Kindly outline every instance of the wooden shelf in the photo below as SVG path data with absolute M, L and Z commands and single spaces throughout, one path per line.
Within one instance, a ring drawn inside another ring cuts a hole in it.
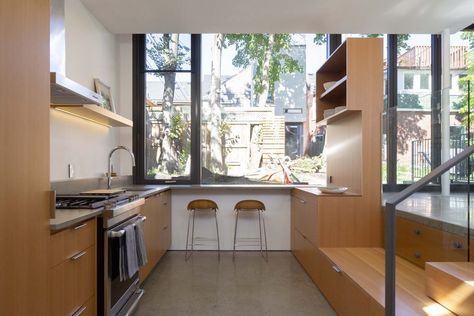
M 354 113 L 359 113 L 362 111 L 358 110 L 352 110 L 346 109 L 341 111 L 340 111 L 316 123 L 317 126 L 324 126 L 351 115 Z
M 324 64 L 318 69 L 317 73 L 324 73 L 328 72 L 333 73 L 346 73 L 346 50 L 347 45 L 345 40 L 328 58 Z
M 347 75 L 345 76 L 339 80 L 332 86 L 323 93 L 321 95 L 319 99 L 327 99 L 338 98 L 342 97 L 346 95 L 346 89 Z
M 105 109 L 99 106 L 94 104 L 72 105 L 65 105 L 51 104 L 50 106 L 55 109 L 96 123 L 110 127 L 133 127 L 133 121 L 130 120 L 122 116 Z

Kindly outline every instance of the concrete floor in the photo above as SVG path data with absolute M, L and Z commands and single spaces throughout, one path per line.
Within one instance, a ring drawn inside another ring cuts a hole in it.
M 140 316 L 157 315 L 201 315 L 205 316 L 216 315 L 228 316 L 235 315 L 243 316 L 262 315 L 282 316 L 313 315 L 323 316 L 336 314 L 290 252 L 269 252 L 269 258 L 268 263 L 264 261 L 259 252 L 237 252 L 235 264 L 232 260 L 232 252 L 222 252 L 220 263 L 217 259 L 217 253 L 205 251 L 197 252 L 185 263 L 183 251 L 170 251 L 162 259 L 146 281 L 143 286 L 146 291 L 139 305 L 136 315 Z

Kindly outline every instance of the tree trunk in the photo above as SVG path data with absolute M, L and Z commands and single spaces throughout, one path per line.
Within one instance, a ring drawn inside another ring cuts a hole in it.
M 215 34 L 212 52 L 211 77 L 210 96 L 210 133 L 210 151 L 211 151 L 209 167 L 213 172 L 222 173 L 226 173 L 222 149 L 223 145 L 220 133 L 221 117 L 221 106 L 220 102 L 221 98 L 221 61 L 224 36 L 223 34 Z
M 174 172 L 178 166 L 178 160 L 176 151 L 169 136 L 171 125 L 171 120 L 174 111 L 173 107 L 176 78 L 176 74 L 173 72 L 164 74 L 164 86 L 162 108 L 164 130 L 161 135 L 161 145 L 160 156 L 158 160 L 161 170 L 165 169 L 169 173 Z M 164 52 L 165 56 L 165 68 L 167 69 L 174 70 L 176 66 L 178 49 L 179 34 L 164 34 L 165 39 L 168 43 L 168 49 Z
M 269 92 L 269 71 L 272 54 L 274 43 L 274 34 L 269 34 L 268 43 L 268 44 L 265 51 L 263 64 L 262 69 L 262 80 L 261 84 L 262 88 L 262 91 L 259 97 L 258 107 L 262 107 L 266 106 Z

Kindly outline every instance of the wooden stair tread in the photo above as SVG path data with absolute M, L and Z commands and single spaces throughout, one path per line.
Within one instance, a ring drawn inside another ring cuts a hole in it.
M 474 281 L 474 262 L 431 262 L 426 264 L 428 264 L 433 266 L 439 270 L 443 271 L 449 274 L 458 279 L 465 281 Z
M 474 310 L 474 262 L 426 262 L 426 294 L 434 300 L 438 302 L 442 305 L 448 308 L 458 315 L 472 315 Z
M 320 248 L 320 250 L 346 274 L 351 279 L 363 289 L 367 294 L 375 299 L 381 306 L 385 306 L 385 253 L 383 248 Z M 431 315 L 453 315 L 450 311 L 428 297 L 425 292 L 425 277 L 424 270 L 412 264 L 404 259 L 396 257 L 396 289 L 397 293 L 396 298 L 396 311 L 397 315 L 418 315 L 422 314 Z

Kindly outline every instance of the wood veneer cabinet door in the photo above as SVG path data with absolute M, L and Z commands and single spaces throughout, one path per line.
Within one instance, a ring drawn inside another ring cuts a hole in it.
M 147 251 L 148 263 L 144 266 L 140 268 L 139 276 L 142 283 L 147 277 L 156 264 L 159 258 L 159 238 L 160 216 L 160 210 L 161 198 L 159 194 L 146 198 L 145 204 L 142 208 L 141 213 L 146 216 L 146 220 L 144 223 L 144 232 L 146 251 Z
M 77 311 L 91 299 L 95 295 L 96 275 L 95 245 L 73 256 L 69 259 L 51 269 L 51 302 L 51 316 L 57 316 L 70 315 Z
M 298 231 L 314 246 L 318 246 L 318 231 L 317 224 L 318 220 L 317 215 L 317 205 L 316 198 L 309 195 L 296 195 L 296 194 L 292 196 L 292 204 L 293 210 L 294 228 Z
M 398 255 L 423 268 L 426 262 L 450 262 L 448 261 L 458 262 L 467 261 L 468 256 L 467 251 L 467 238 L 462 236 L 446 232 L 403 218 L 397 217 L 396 222 L 396 246 L 397 244 L 396 252 Z
M 49 283 L 48 279 L 49 261 L 49 192 L 50 187 L 49 134 L 49 105 L 50 101 L 49 66 L 49 0 L 28 1 L 2 0 L 0 4 L 0 37 L 1 41 L 0 58 L 0 215 L 3 223 L 0 233 L 0 307 L 2 315 L 49 315 Z
M 340 316 L 361 316 L 372 315 L 370 316 L 384 315 L 384 308 L 373 299 L 340 268 L 321 252 L 317 249 L 318 261 L 318 265 L 320 278 L 316 283 L 323 294 L 328 300 L 331 305 Z
M 161 199 L 161 203 L 160 216 L 161 214 L 160 223 L 160 234 L 159 238 L 160 250 L 160 258 L 165 254 L 170 247 L 171 243 L 171 196 L 170 191 L 167 191 L 162 194 Z

